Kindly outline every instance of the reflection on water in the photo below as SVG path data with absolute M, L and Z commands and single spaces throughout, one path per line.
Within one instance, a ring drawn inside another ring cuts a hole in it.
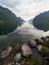
M 35 27 L 28 22 L 26 22 L 21 25 L 22 26 L 17 27 L 17 29 L 11 33 L 7 35 L 1 36 L 0 37 L 0 46 L 3 45 L 3 46 L 9 42 L 20 41 L 20 42 L 24 41 L 22 42 L 30 40 L 31 39 L 39 38 L 40 37 L 49 35 L 49 31 L 45 32 L 41 30 L 36 29 Z

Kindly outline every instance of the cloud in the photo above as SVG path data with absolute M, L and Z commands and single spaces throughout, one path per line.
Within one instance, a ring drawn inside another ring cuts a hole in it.
M 20 0 L 0 0 L 0 3 L 9 7 L 16 7 L 14 6 L 20 4 Z
M 1 4 L 6 6 L 12 10 L 17 16 L 20 16 L 26 20 L 28 20 L 34 17 L 38 14 L 45 11 L 49 10 L 49 0 L 0 0 L 0 2 Z

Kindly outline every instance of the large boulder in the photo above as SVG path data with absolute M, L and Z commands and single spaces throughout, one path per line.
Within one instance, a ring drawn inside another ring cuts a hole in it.
M 16 62 L 20 60 L 21 60 L 22 56 L 21 53 L 16 53 L 14 57 L 14 61 Z
M 30 45 L 32 47 L 36 47 L 37 45 L 36 41 L 34 40 L 30 40 L 29 46 Z
M 23 56 L 27 56 L 32 54 L 32 51 L 30 47 L 28 46 L 30 45 L 24 44 L 23 43 L 22 48 L 21 46 Z
M 5 57 L 9 56 L 9 55 L 13 49 L 11 46 L 9 46 L 4 50 L 2 51 L 0 55 L 1 59 L 5 58 Z

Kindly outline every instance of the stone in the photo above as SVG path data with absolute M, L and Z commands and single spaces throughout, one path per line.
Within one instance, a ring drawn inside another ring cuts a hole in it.
M 22 65 L 19 63 L 17 61 L 15 65 Z
M 42 45 L 39 45 L 36 47 L 39 52 L 41 51 L 42 47 Z
M 2 51 L 0 55 L 1 55 L 1 59 L 2 59 L 8 56 L 12 50 L 13 48 L 10 46 L 9 46 L 4 50 Z
M 42 39 L 38 38 L 39 39 L 35 39 L 35 40 L 37 44 L 37 45 L 42 44 L 44 44 L 44 41 Z
M 23 56 L 27 56 L 32 54 L 32 51 L 30 47 L 28 46 L 30 45 L 24 44 L 23 43 L 22 48 L 21 46 Z
M 21 60 L 22 55 L 20 54 L 22 53 L 16 53 L 14 59 L 15 63 L 16 62 L 20 60 Z
M 46 42 L 46 38 L 45 37 L 41 37 L 41 41 L 42 39 L 45 43 Z
M 36 47 L 37 45 L 37 44 L 34 40 L 30 40 L 30 44 L 28 44 L 32 47 Z
M 1 59 L 2 59 L 8 56 L 9 54 L 7 50 L 3 50 L 5 51 L 1 52 Z
M 8 46 L 7 49 L 7 50 L 9 53 L 13 50 L 12 46 Z

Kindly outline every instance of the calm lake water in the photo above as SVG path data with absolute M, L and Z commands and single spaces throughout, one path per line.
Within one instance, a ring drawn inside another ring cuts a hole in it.
M 49 31 L 45 32 L 43 30 L 39 30 L 37 29 L 32 25 L 28 22 L 23 23 L 20 27 L 19 25 L 16 30 L 11 33 L 10 33 L 6 35 L 2 35 L 2 37 L 0 34 L 0 47 L 2 47 L 6 45 L 11 43 L 14 44 L 16 43 L 14 42 L 26 42 L 31 39 L 33 40 L 37 38 L 41 38 L 40 37 L 49 35 Z

